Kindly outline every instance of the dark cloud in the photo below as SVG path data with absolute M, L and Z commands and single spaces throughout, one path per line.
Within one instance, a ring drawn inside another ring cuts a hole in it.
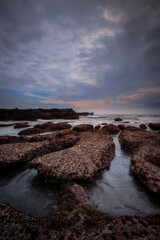
M 52 106 L 59 106 L 56 100 L 61 100 L 63 107 L 67 106 L 72 102 L 86 100 L 97 101 L 102 99 L 112 103 L 110 107 L 124 109 L 130 106 L 133 110 L 139 107 L 143 109 L 158 109 L 160 92 L 148 95 L 149 91 L 147 90 L 145 97 L 130 101 L 128 98 L 127 103 L 120 104 L 116 102 L 123 96 L 131 96 L 144 89 L 155 89 L 160 86 L 160 13 L 160 5 L 159 0 L 137 0 L 133 1 L 123 0 L 106 1 L 102 0 L 97 1 L 93 0 L 80 1 L 76 0 L 33 0 L 17 0 L 13 1 L 7 0 L 0 0 L 0 51 L 1 55 L 0 64 L 0 74 L 1 88 L 8 91 L 9 95 L 1 94 L 1 107 L 10 106 L 12 98 L 9 91 L 17 90 L 17 99 L 15 104 L 19 105 L 19 101 L 23 102 L 23 107 L 29 103 L 35 107 L 42 104 L 47 107 Z M 107 109 L 107 106 L 100 107 Z

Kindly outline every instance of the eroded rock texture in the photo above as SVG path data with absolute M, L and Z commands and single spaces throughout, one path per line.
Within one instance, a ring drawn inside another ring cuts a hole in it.
M 131 169 L 150 190 L 156 193 L 160 193 L 160 145 L 152 145 L 146 144 L 142 146 L 132 155 L 131 162 Z
M 84 132 L 80 134 L 80 139 L 76 145 L 71 148 L 63 150 L 58 152 L 47 154 L 41 157 L 36 158 L 30 162 L 30 167 L 36 167 L 40 175 L 42 175 L 47 181 L 51 182 L 55 182 L 75 179 L 78 180 L 83 180 L 92 178 L 98 170 L 109 167 L 111 161 L 114 156 L 114 149 L 115 147 L 111 136 L 102 131 L 87 131 L 89 132 Z
M 138 240 L 142 239 L 149 240 L 147 239 L 160 240 L 160 235 L 159 231 L 160 227 L 160 215 L 149 216 L 144 218 L 136 216 L 121 216 L 117 217 L 106 214 L 99 211 L 87 203 L 87 196 L 84 190 L 80 185 L 74 183 L 70 183 L 64 186 L 60 194 L 59 203 L 59 209 L 56 213 L 46 217 L 41 217 L 29 216 L 14 209 L 4 204 L 0 204 L 0 239 L 15 239 L 19 240 L 22 239 L 26 240 L 30 239 L 47 240 L 45 239 L 60 240 L 114 240 Z
M 136 130 L 131 131 L 126 129 L 121 132 L 119 136 L 119 140 L 121 145 L 121 147 L 124 151 L 128 153 L 132 153 L 142 144 L 150 142 L 148 143 L 152 144 L 150 143 L 155 142 L 160 143 L 160 137 L 158 133 L 154 133 L 154 132 L 139 130 L 139 128 L 137 132 Z
M 53 151 L 57 151 L 65 148 L 73 146 L 78 140 L 79 138 L 77 134 L 72 131 L 61 131 L 63 132 L 59 133 L 41 136 L 36 136 L 30 139 L 27 139 L 28 142 L 15 143 L 5 144 L 0 145 L 0 164 L 1 168 L 4 167 L 8 167 L 12 165 L 27 162 L 38 156 L 40 156 L 44 154 L 49 153 Z M 20 140 L 17 137 L 16 140 Z

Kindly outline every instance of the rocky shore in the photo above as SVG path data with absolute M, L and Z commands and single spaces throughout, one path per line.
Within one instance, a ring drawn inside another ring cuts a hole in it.
M 49 239 L 56 240 L 63 240 L 61 239 L 70 240 L 113 240 L 111 239 L 120 240 L 150 239 L 159 240 L 160 236 L 159 230 L 160 226 L 160 215 L 149 216 L 144 218 L 136 216 L 118 216 L 120 217 L 113 216 L 100 212 L 87 203 L 87 196 L 84 189 L 80 185 L 73 183 L 69 183 L 63 186 L 59 198 L 59 208 L 56 213 L 46 217 L 29 216 L 21 212 L 17 211 L 11 207 L 3 203 L 0 204 L 0 239 L 14 239 L 18 240 L 22 239 L 27 240 L 32 239 L 45 240 Z
M 146 131 L 144 126 L 139 127 L 127 126 L 120 123 L 118 127 L 112 124 L 107 124 L 101 129 L 94 130 L 93 126 L 89 124 L 80 124 L 72 129 L 58 130 L 63 128 L 57 128 L 55 133 L 30 137 L 22 136 L 17 137 L 13 136 L 0 136 L 0 168 L 2 171 L 18 164 L 23 164 L 27 162 L 30 168 L 36 168 L 39 175 L 47 182 L 55 183 L 60 182 L 61 186 L 61 191 L 59 195 L 58 210 L 49 216 L 42 217 L 34 216 L 30 216 L 14 209 L 4 203 L 0 203 L 0 239 L 48 239 L 59 240 L 63 239 L 68 240 L 88 240 L 113 239 L 118 240 L 139 239 L 149 239 L 160 240 L 160 235 L 159 231 L 160 225 L 160 214 L 153 215 L 145 217 L 133 216 L 114 216 L 98 211 L 93 206 L 88 204 L 88 198 L 84 188 L 80 185 L 81 181 L 87 180 L 91 180 L 99 170 L 109 168 L 111 161 L 114 157 L 115 146 L 111 134 L 117 134 L 121 130 L 119 137 L 119 141 L 122 149 L 131 155 L 131 161 L 130 168 L 148 189 L 156 194 L 160 194 L 160 147 L 160 134 L 157 132 Z M 53 122 L 48 122 L 44 124 L 39 124 L 32 128 L 25 129 L 32 132 L 35 131 L 41 133 L 57 127 Z M 68 123 L 64 123 L 67 129 L 71 127 Z
M 0 109 L 0 121 L 18 120 L 22 120 L 34 121 L 38 119 L 78 119 L 79 117 L 78 113 L 77 113 L 72 109 L 56 109 L 58 108 L 50 109 L 40 109 L 42 108 L 36 109 L 19 109 L 15 108 L 17 109 Z
M 72 131 L 67 131 L 63 130 L 60 134 L 58 133 L 42 136 L 41 135 L 30 138 L 14 137 L 1 137 L 0 140 L 3 140 L 1 145 L 0 146 L 0 167 L 2 171 L 4 167 L 5 168 L 13 166 L 11 165 L 21 164 L 25 162 L 29 162 L 30 161 L 37 156 L 41 156 L 41 155 L 56 151 L 73 146 L 77 141 L 79 139 L 77 135 L 77 134 Z M 13 141 L 15 143 L 10 143 Z
M 73 180 L 82 180 L 91 179 L 96 173 L 98 171 L 104 168 L 109 168 L 110 163 L 114 156 L 114 145 L 112 137 L 103 131 L 86 131 L 88 132 L 83 132 L 79 135 L 80 137 L 79 141 L 71 148 L 65 149 L 61 151 L 55 152 L 38 157 L 32 160 L 29 164 L 30 167 L 37 168 L 39 175 L 43 176 L 47 181 L 51 182 L 55 182 Z

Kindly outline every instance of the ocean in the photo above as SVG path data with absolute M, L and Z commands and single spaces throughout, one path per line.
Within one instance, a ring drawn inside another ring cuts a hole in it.
M 144 216 L 160 212 L 160 201 L 146 189 L 130 170 L 129 166 L 130 164 L 130 156 L 125 153 L 121 150 L 117 135 L 113 135 L 113 139 L 116 147 L 115 152 L 115 157 L 112 161 L 109 170 L 104 170 L 98 173 L 93 180 L 82 184 L 85 188 L 88 194 L 89 200 L 87 201 L 101 211 L 115 215 L 125 215 L 123 214 Z M 39 215 L 41 216 L 49 214 L 57 209 L 58 197 L 60 186 L 59 184 L 46 184 L 37 174 L 37 170 L 33 169 L 28 169 L 28 167 L 24 166 L 7 173 L 1 174 L 0 179 L 0 200 L 26 213 Z M 69 122 L 73 127 L 81 123 L 91 124 L 94 126 L 103 124 L 104 123 L 112 123 L 116 125 L 120 124 L 124 122 L 125 125 L 138 126 L 142 123 L 148 125 L 149 121 L 155 123 L 160 122 L 160 115 L 110 115 L 99 114 L 91 116 L 81 117 L 77 120 L 45 120 L 29 121 L 30 127 L 40 123 L 51 121 L 55 123 L 60 122 Z M 19 129 L 14 129 L 13 126 L 0 128 L 0 135 L 18 136 Z M 117 122 L 113 120 L 118 117 L 122 118 L 123 122 Z M 13 123 L 13 121 L 7 121 L 3 122 L 1 121 L 0 123 Z

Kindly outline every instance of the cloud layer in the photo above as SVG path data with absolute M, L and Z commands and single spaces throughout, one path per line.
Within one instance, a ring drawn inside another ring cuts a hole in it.
M 1 107 L 20 107 L 24 108 L 33 107 L 72 107 L 77 110 L 91 110 L 108 112 L 112 110 L 117 111 L 130 110 L 131 112 L 144 111 L 159 113 L 160 106 L 160 5 L 159 0 L 147 0 L 143 1 L 139 0 L 132 1 L 124 0 L 105 1 L 88 0 L 84 1 L 72 0 L 33 0 L 17 0 L 13 1 L 7 0 L 0 0 L 0 51 L 1 55 L 0 62 L 0 97 Z

